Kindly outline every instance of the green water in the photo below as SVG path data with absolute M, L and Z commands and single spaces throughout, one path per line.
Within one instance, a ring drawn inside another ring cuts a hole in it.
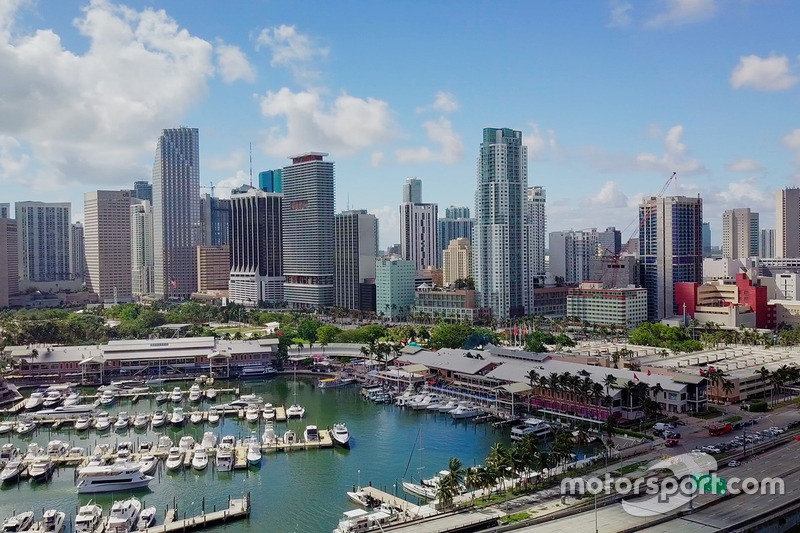
M 251 519 L 209 529 L 213 531 L 328 532 L 335 528 L 342 511 L 354 508 L 345 493 L 360 481 L 382 489 L 402 495 L 400 484 L 405 473 L 407 478 L 429 477 L 446 466 L 449 457 L 457 457 L 467 466 L 482 462 L 494 442 L 510 443 L 508 430 L 494 431 L 489 426 L 454 420 L 443 414 L 405 410 L 389 405 L 375 405 L 361 398 L 356 387 L 327 390 L 316 389 L 310 380 L 277 378 L 264 383 L 244 382 L 241 393 L 255 392 L 274 405 L 290 405 L 295 400 L 306 408 L 305 419 L 275 424 L 276 433 L 282 434 L 288 426 L 301 435 L 307 423 L 327 428 L 338 422 L 345 422 L 351 433 L 351 450 L 337 448 L 264 454 L 261 468 L 217 474 L 210 463 L 206 471 L 167 472 L 162 468 L 148 491 L 136 491 L 136 496 L 159 509 L 159 524 L 166 507 L 177 503 L 179 516 L 199 514 L 203 502 L 207 511 L 227 507 L 228 497 L 239 498 L 244 491 L 252 495 Z M 0 488 L 0 521 L 15 512 L 34 509 L 38 519 L 43 508 L 58 508 L 70 516 L 69 532 L 78 506 L 93 499 L 108 511 L 112 501 L 125 495 L 78 495 L 75 491 L 73 466 L 58 469 L 51 482 L 39 486 L 27 481 Z M 21 448 L 33 441 L 44 447 L 50 439 L 60 439 L 91 450 L 99 443 L 131 440 L 138 447 L 138 442 L 157 439 L 159 431 L 108 433 L 100 435 L 93 430 L 79 434 L 66 428 L 54 433 L 45 428 L 23 438 L 4 436 L 3 441 L 11 441 Z M 217 426 L 192 425 L 188 419 L 192 407 L 185 398 L 182 405 L 187 411 L 187 423 L 183 428 L 157 428 L 169 435 L 176 444 L 182 434 L 191 434 L 199 442 L 204 431 L 247 437 L 252 429 L 260 436 L 263 432 L 263 422 L 257 427 L 235 419 L 227 419 Z M 112 414 L 125 409 L 132 415 L 138 411 L 151 413 L 159 407 L 171 412 L 171 402 L 158 407 L 152 400 L 144 400 L 135 405 L 123 402 L 105 409 Z M 421 432 L 422 451 L 411 453 Z M 218 382 L 217 388 L 241 385 Z M 234 398 L 227 396 L 216 400 L 221 404 Z M 186 392 L 189 384 L 179 384 Z M 178 384 L 168 384 L 167 390 Z

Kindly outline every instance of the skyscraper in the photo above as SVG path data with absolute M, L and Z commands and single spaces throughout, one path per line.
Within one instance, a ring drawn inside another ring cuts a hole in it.
M 250 306 L 256 306 L 261 302 L 281 302 L 284 298 L 283 228 L 282 223 L 283 195 L 245 186 L 233 192 L 231 196 L 231 263 L 229 283 L 229 296 L 231 301 Z
M 723 211 L 722 230 L 723 237 L 722 250 L 723 258 L 735 259 L 753 257 L 758 256 L 759 234 L 759 214 L 751 212 L 748 207 Z
M 704 222 L 702 229 L 703 251 L 704 256 L 711 256 L 712 244 L 711 245 L 712 238 L 712 234 L 710 224 L 710 222 Z
M 444 250 L 443 257 L 443 284 L 446 288 L 459 279 L 464 279 L 471 276 L 471 256 L 472 252 L 469 240 L 465 238 L 452 239 L 449 244 L 448 248 Z
M 545 274 L 545 249 L 546 227 L 546 190 L 541 186 L 527 187 L 524 208 L 525 229 L 523 234 L 525 239 L 523 257 L 525 263 L 524 276 L 524 292 L 526 300 L 526 312 L 533 308 L 533 289 L 537 283 Z
M 776 234 L 775 257 L 784 258 L 793 258 L 800 257 L 800 188 L 786 188 L 776 192 Z
M 132 199 L 137 199 L 149 201 L 152 205 L 153 197 L 153 186 L 149 182 L 145 181 L 135 181 L 131 196 Z
M 527 147 L 522 145 L 522 132 L 509 129 L 484 128 L 478 161 L 477 184 L 475 197 L 476 221 L 473 233 L 473 270 L 475 274 L 476 289 L 479 294 L 479 307 L 489 307 L 497 320 L 524 315 L 526 303 L 524 281 L 525 258 L 523 253 L 524 241 L 524 206 L 527 183 Z
M 85 239 L 84 238 L 84 225 L 80 222 L 76 222 L 71 226 L 70 263 L 70 271 L 72 279 L 84 280 L 86 272 Z
M 590 264 L 598 255 L 599 235 L 595 228 L 589 229 L 551 232 L 549 236 L 549 243 L 550 271 L 553 276 L 560 278 L 567 284 L 578 284 L 585 281 L 598 281 L 590 279 Z
M 639 209 L 640 228 L 639 233 L 641 286 L 648 290 L 648 320 L 654 321 L 680 313 L 675 304 L 674 291 L 674 284 L 678 282 L 691 282 L 702 283 L 703 256 L 702 251 L 702 199 L 679 196 L 673 197 L 650 197 L 643 199 Z
M 231 217 L 230 208 L 230 200 L 212 196 L 206 192 L 200 195 L 200 245 L 211 246 L 217 246 L 224 245 L 229 243 L 230 222 Z
M 363 301 L 361 296 L 365 291 L 362 285 L 375 278 L 376 259 L 378 254 L 378 221 L 376 217 L 365 210 L 350 210 L 335 215 L 334 220 L 335 294 L 334 305 L 346 309 L 355 309 L 365 311 L 376 311 L 368 308 L 368 302 Z
M 153 216 L 151 202 L 146 200 L 132 199 L 130 208 L 131 240 L 131 265 L 132 295 L 137 299 L 154 292 L 154 277 Z
M 20 280 L 28 282 L 41 282 L 64 281 L 71 279 L 70 268 L 71 203 L 17 202 L 15 206 L 18 234 Z
M 438 220 L 438 238 L 439 246 L 441 250 L 439 255 L 440 263 L 442 262 L 443 253 L 447 248 L 453 239 L 464 238 L 471 242 L 474 223 L 474 219 L 470 218 L 470 211 L 468 207 L 458 206 L 451 206 L 445 209 L 445 217 Z
M 86 283 L 88 290 L 96 294 L 101 302 L 118 303 L 132 300 L 131 247 L 130 207 L 131 199 L 129 190 L 113 191 L 100 190 L 84 193 L 84 213 L 85 221 L 84 236 L 87 271 Z
M 413 178 L 407 178 L 403 186 L 403 203 L 422 203 L 422 183 L 420 179 L 411 177 Z
M 282 178 L 282 172 L 280 168 L 275 170 L 270 170 L 259 172 L 258 177 L 259 188 L 267 192 L 283 193 Z
M 417 270 L 438 266 L 441 252 L 438 243 L 438 204 L 422 203 L 421 180 L 414 178 L 408 178 L 403 187 L 403 197 L 404 201 L 400 206 L 400 228 L 401 254 L 402 258 L 413 262 Z
M 759 252 L 759 257 L 764 258 L 771 258 L 775 257 L 776 247 L 776 229 L 760 229 Z
M 16 220 L 1 216 L 0 221 L 0 310 L 9 306 L 9 297 L 17 294 L 19 290 L 18 239 L 18 232 Z
M 199 161 L 199 129 L 182 127 L 163 130 L 157 144 L 152 180 L 153 190 L 154 295 L 163 299 L 173 298 L 182 299 L 188 298 L 195 291 L 197 278 L 195 248 L 200 238 Z
M 329 154 L 311 152 L 290 157 L 293 165 L 282 168 L 282 175 L 284 196 L 283 207 L 284 271 L 286 279 L 284 290 L 285 299 L 292 307 L 330 307 L 334 300 L 334 248 L 333 229 L 334 207 L 334 162 L 322 160 Z
M 599 251 L 599 255 L 609 255 L 614 256 L 620 254 L 622 248 L 621 237 L 621 231 L 612 226 L 607 228 L 602 232 L 597 232 Z
M 376 260 L 376 311 L 391 319 L 405 317 L 411 310 L 414 304 L 415 288 L 415 268 L 413 262 L 396 258 L 380 258 Z

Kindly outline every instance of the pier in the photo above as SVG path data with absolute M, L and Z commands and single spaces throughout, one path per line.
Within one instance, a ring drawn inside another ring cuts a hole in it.
M 419 506 L 411 503 L 406 500 L 380 490 L 371 486 L 367 486 L 360 489 L 368 496 L 383 503 L 386 503 L 394 507 L 402 510 L 405 514 L 407 520 L 415 518 L 421 518 L 435 515 L 437 512 L 432 508 L 428 506 Z
M 208 513 L 202 513 L 199 515 L 182 519 L 176 519 L 174 512 L 168 514 L 164 524 L 153 526 L 144 530 L 145 533 L 164 533 L 202 529 L 231 521 L 248 517 L 250 513 L 250 495 L 248 492 L 242 499 L 231 499 L 227 509 Z

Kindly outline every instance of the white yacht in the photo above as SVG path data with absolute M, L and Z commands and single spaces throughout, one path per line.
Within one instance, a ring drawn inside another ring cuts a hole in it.
M 144 413 L 137 413 L 134 419 L 133 425 L 135 429 L 142 429 L 146 428 L 149 422 L 149 416 Z
M 304 431 L 304 441 L 308 443 L 309 442 L 319 442 L 319 434 L 317 426 L 313 425 L 308 425 Z
M 448 413 L 458 407 L 458 401 L 454 399 L 451 399 L 446 402 L 441 402 L 438 407 L 438 411 L 442 413 Z
M 153 455 L 148 453 L 141 456 L 140 458 L 141 472 L 146 475 L 151 475 L 156 471 L 158 464 L 158 459 Z
M 2 422 L 4 423 L 0 423 L 0 435 L 2 435 L 11 432 L 14 428 L 14 424 L 11 422 Z
M 115 393 L 110 390 L 106 390 L 102 392 L 102 393 L 99 399 L 101 405 L 107 406 L 111 405 L 114 401 L 116 397 Z
M 36 482 L 43 482 L 48 480 L 54 471 L 55 465 L 50 457 L 46 455 L 38 455 L 30 465 L 28 469 L 28 472 L 31 479 Z
M 194 448 L 195 444 L 194 438 L 190 435 L 184 435 L 179 441 L 178 447 L 181 451 L 186 452 Z
M 518 441 L 522 439 L 526 435 L 533 435 L 534 437 L 541 438 L 545 437 L 551 433 L 551 426 L 542 420 L 537 418 L 530 418 L 523 421 L 522 425 L 513 427 L 511 431 L 511 440 Z
M 297 442 L 297 438 L 296 434 L 293 430 L 289 429 L 284 433 L 283 438 L 283 440 L 285 444 L 293 444 Z
M 142 510 L 139 516 L 136 529 L 138 531 L 143 531 L 150 527 L 155 523 L 157 510 L 156 507 L 149 507 Z
M 171 447 L 165 463 L 166 468 L 171 471 L 175 471 L 178 470 L 182 467 L 185 453 L 184 451 L 177 447 Z
M 425 499 L 432 500 L 436 498 L 437 490 L 433 488 L 411 482 L 402 481 L 402 487 L 405 492 Z
M 201 387 L 196 383 L 190 387 L 189 392 L 189 400 L 192 402 L 200 402 L 202 398 L 203 394 Z
M 26 402 L 25 407 L 26 410 L 34 410 L 39 408 L 43 405 L 45 397 L 45 392 L 33 392 Z
M 303 418 L 305 413 L 305 409 L 299 404 L 293 404 L 286 410 L 287 418 Z
M 108 413 L 101 413 L 95 420 L 95 429 L 98 431 L 104 431 L 110 429 L 111 423 Z
M 86 430 L 90 427 L 91 423 L 91 417 L 87 415 L 83 415 L 76 419 L 75 426 L 75 431 L 82 431 Z
M 81 397 L 79 393 L 75 392 L 71 392 L 64 398 L 64 406 L 70 406 L 77 405 L 81 402 Z
M 12 443 L 5 443 L 0 449 L 0 468 L 4 467 L 7 463 L 16 458 L 20 455 L 19 449 L 15 447 Z
M 274 407 L 272 403 L 268 403 L 263 406 L 262 411 L 262 415 L 265 421 L 275 420 L 276 412 Z
M 466 401 L 462 401 L 457 408 L 449 412 L 450 416 L 454 419 L 463 419 L 475 417 L 484 414 L 484 411 L 478 407 Z
M 177 406 L 174 410 L 170 419 L 170 423 L 173 425 L 182 425 L 185 421 L 185 415 L 183 409 Z
M 119 431 L 127 429 L 130 421 L 129 415 L 127 411 L 122 411 L 118 413 L 117 419 L 114 424 L 115 431 Z
M 153 415 L 152 420 L 152 427 L 159 427 L 165 425 L 167 420 L 167 414 L 162 410 L 156 410 Z
M 434 404 L 438 405 L 439 395 L 431 393 L 425 396 L 421 401 L 415 402 L 410 403 L 411 408 L 415 410 L 422 410 L 427 409 L 428 405 Z
M 33 526 L 34 516 L 33 511 L 28 511 L 10 517 L 4 521 L 0 530 L 4 533 L 12 533 L 29 531 L 29 529 Z
M 227 445 L 232 448 L 236 448 L 236 438 L 232 435 L 226 435 L 222 437 L 221 441 L 221 445 Z
M 262 456 L 259 440 L 256 434 L 253 434 L 249 440 L 247 452 L 246 457 L 248 464 L 254 466 L 258 466 L 261 464 Z
M 53 509 L 44 511 L 39 531 L 46 533 L 63 533 L 65 526 L 65 513 Z
M 35 422 L 29 419 L 19 418 L 17 423 L 15 427 L 15 432 L 19 435 L 29 434 L 35 430 L 37 426 Z
M 223 437 L 223 442 L 217 450 L 216 455 L 216 468 L 218 472 L 227 472 L 232 470 L 234 465 L 234 449 L 229 444 L 225 443 Z
M 202 441 L 201 442 L 201 446 L 206 449 L 212 449 L 216 447 L 217 443 L 217 438 L 215 434 L 210 431 L 206 431 L 203 435 Z
M 357 509 L 344 512 L 342 517 L 339 522 L 337 528 L 333 530 L 333 533 L 351 533 L 382 530 L 387 525 L 394 521 L 399 519 L 399 515 L 395 509 L 386 504 L 382 504 L 379 508 L 369 512 L 363 509 Z
M 56 407 L 62 403 L 64 399 L 64 396 L 60 390 L 49 389 L 45 394 L 43 403 L 43 407 L 47 409 Z
M 101 533 L 103 529 L 102 508 L 98 505 L 91 502 L 86 505 L 80 507 L 75 519 L 75 524 L 74 533 Z
M 274 430 L 273 422 L 269 421 L 265 423 L 265 428 L 264 432 L 262 436 L 262 440 L 263 444 L 267 445 L 271 445 L 276 444 L 279 440 Z
M 192 467 L 196 470 L 204 470 L 208 465 L 209 459 L 207 451 L 204 448 L 200 447 L 194 450 L 194 454 L 192 458 Z
M 170 400 L 175 403 L 179 403 L 182 401 L 183 397 L 183 393 L 180 387 L 174 387 L 174 388 L 170 396 Z
M 57 458 L 66 455 L 68 451 L 68 443 L 58 440 L 53 440 L 48 443 L 47 450 L 48 455 L 53 458 Z
M 256 405 L 252 404 L 247 407 L 245 414 L 246 422 L 253 423 L 257 423 L 259 419 L 260 413 L 260 408 Z
M 205 390 L 205 397 L 209 400 L 214 400 L 217 396 L 217 392 L 215 388 L 211 387 L 210 387 Z
M 123 501 L 118 501 L 113 504 L 111 512 L 106 524 L 106 533 L 129 533 L 135 530 L 141 509 L 141 503 L 137 498 L 133 497 Z
M 0 483 L 6 483 L 16 481 L 25 470 L 26 466 L 25 465 L 20 457 L 16 457 L 8 462 L 0 473 Z
M 202 423 L 202 412 L 198 411 L 193 411 L 190 416 L 190 422 L 194 424 L 198 424 Z
M 33 461 L 37 456 L 46 454 L 46 450 L 41 447 L 38 443 L 32 442 L 26 446 L 25 460 L 29 462 Z
M 331 436 L 334 443 L 343 447 L 349 448 L 350 434 L 348 429 L 344 423 L 338 423 L 333 425 Z
M 173 443 L 169 436 L 165 435 L 161 435 L 158 440 L 157 445 L 157 450 L 160 452 L 167 452 L 173 447 Z
M 208 422 L 211 424 L 215 424 L 219 423 L 220 417 L 219 411 L 215 408 L 211 408 L 209 411 L 208 416 Z

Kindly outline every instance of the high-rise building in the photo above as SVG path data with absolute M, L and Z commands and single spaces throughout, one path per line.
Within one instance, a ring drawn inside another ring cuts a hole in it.
M 654 321 L 678 314 L 674 293 L 674 284 L 680 282 L 689 282 L 702 283 L 703 256 L 702 251 L 702 199 L 679 196 L 671 197 L 650 197 L 643 199 L 639 209 L 640 228 L 639 233 L 641 286 L 648 290 L 648 320 Z
M 130 209 L 131 239 L 131 269 L 132 293 L 135 298 L 139 299 L 154 292 L 154 274 L 153 221 L 152 205 L 150 201 L 137 199 L 132 199 Z
M 619 255 L 622 249 L 621 231 L 612 226 L 607 228 L 602 232 L 597 232 L 599 251 L 599 255 L 610 255 L 612 256 Z
M 474 223 L 474 219 L 470 218 L 470 211 L 468 207 L 458 206 L 451 206 L 445 209 L 445 217 L 438 220 L 438 240 L 441 251 L 439 255 L 441 264 L 442 255 L 445 250 L 453 239 L 464 238 L 471 242 Z
M 212 196 L 206 192 L 200 195 L 200 245 L 211 246 L 217 246 L 224 245 L 229 243 L 230 222 L 231 217 L 230 208 L 230 200 Z
M 759 214 L 753 212 L 748 208 L 740 208 L 723 211 L 722 230 L 723 237 L 722 250 L 723 258 L 734 259 L 745 258 L 758 256 L 759 234 Z
M 231 301 L 250 306 L 256 306 L 261 302 L 280 302 L 284 300 L 284 235 L 282 222 L 284 196 L 279 193 L 269 193 L 262 190 L 246 186 L 232 192 L 231 198 L 231 253 L 229 287 L 229 297 Z
M 284 196 L 283 211 L 284 273 L 286 277 L 284 296 L 289 306 L 314 308 L 332 306 L 334 299 L 334 247 L 333 230 L 334 208 L 334 162 L 322 160 L 329 154 L 312 152 L 291 157 L 292 165 L 282 168 L 282 175 Z
M 577 284 L 587 281 L 596 281 L 590 279 L 590 266 L 593 259 L 597 258 L 599 246 L 599 235 L 595 228 L 590 229 L 550 232 L 549 237 L 549 245 L 550 271 L 552 275 L 563 280 L 566 284 Z
M 524 218 L 525 222 L 523 235 L 524 239 L 523 252 L 523 258 L 525 267 L 523 273 L 523 292 L 526 312 L 530 313 L 533 308 L 534 288 L 541 283 L 546 273 L 545 258 L 546 216 L 546 192 L 543 186 L 535 186 L 526 188 L 524 208 Z
M 793 258 L 800 257 L 800 188 L 785 188 L 776 192 L 776 234 L 775 257 L 782 258 Z
M 776 229 L 760 229 L 759 250 L 759 257 L 764 258 L 774 258 L 776 250 Z
M 422 203 L 422 183 L 420 179 L 416 178 L 407 178 L 403 186 L 403 203 Z
M 84 239 L 87 270 L 86 275 L 86 284 L 89 291 L 96 294 L 101 302 L 118 303 L 132 300 L 131 247 L 131 238 L 130 213 L 131 199 L 129 190 L 113 191 L 99 190 L 85 193 L 84 198 Z
M 200 210 L 199 187 L 200 180 L 199 159 L 199 129 L 183 127 L 163 130 L 158 140 L 152 177 L 153 193 L 154 293 L 160 299 L 188 299 L 196 288 L 196 248 L 200 237 Z
M 280 168 L 275 170 L 270 170 L 259 172 L 258 178 L 259 180 L 259 188 L 266 192 L 283 193 L 282 178 L 282 172 Z
M 28 282 L 41 282 L 64 281 L 71 279 L 70 268 L 71 203 L 17 202 L 15 206 L 18 235 L 20 280 Z
M 6 219 L 10 218 L 11 211 L 10 210 L 10 204 L 8 203 L 0 203 L 0 219 Z
M 19 291 L 18 241 L 18 232 L 16 220 L 4 217 L 0 219 L 0 309 L 5 308 L 9 306 L 9 297 L 16 295 Z
M 470 211 L 469 207 L 463 206 L 459 206 L 451 205 L 445 209 L 445 218 L 454 219 L 470 219 Z
M 229 288 L 230 268 L 230 250 L 228 245 L 205 246 L 201 245 L 197 247 L 197 270 L 198 274 L 197 287 L 197 292 L 204 294 L 212 293 L 214 291 L 223 291 L 227 292 Z
M 335 274 L 334 283 L 335 289 L 334 306 L 365 311 L 375 311 L 374 307 L 368 308 L 373 301 L 362 301 L 363 284 L 374 284 L 376 260 L 378 253 L 378 221 L 376 217 L 365 210 L 350 210 L 334 215 L 334 241 Z
M 443 252 L 443 284 L 446 288 L 459 279 L 463 279 L 471 277 L 471 260 L 472 252 L 469 240 L 465 238 L 457 238 L 450 241 L 449 246 Z
M 527 184 L 527 147 L 522 145 L 522 132 L 508 129 L 484 128 L 478 161 L 477 184 L 475 197 L 476 221 L 473 233 L 473 268 L 476 286 L 479 296 L 479 307 L 490 308 L 493 316 L 499 320 L 524 315 L 526 302 L 524 272 L 527 267 L 524 252 L 524 207 Z
M 415 274 L 416 270 L 413 262 L 401 259 L 396 258 L 382 258 L 376 259 L 376 311 L 383 314 L 390 319 L 405 317 L 411 310 L 414 304 L 415 290 Z
M 153 186 L 149 182 L 145 181 L 134 181 L 134 187 L 131 194 L 132 199 L 146 200 L 152 204 L 153 198 Z
M 80 222 L 72 223 L 71 232 L 70 270 L 72 279 L 84 280 L 87 268 L 86 264 L 84 230 L 84 225 Z
M 400 222 L 401 254 L 402 258 L 413 262 L 417 270 L 438 266 L 440 251 L 438 243 L 438 204 L 415 202 L 403 202 L 400 206 Z M 412 197 L 417 197 L 416 188 L 412 187 L 410 191 Z M 419 188 L 421 194 L 421 181 L 414 178 L 415 183 L 420 183 Z M 404 187 L 404 198 L 407 191 L 408 183 Z
M 703 251 L 704 256 L 710 256 L 712 249 L 712 234 L 710 224 L 710 222 L 704 222 L 702 229 Z

